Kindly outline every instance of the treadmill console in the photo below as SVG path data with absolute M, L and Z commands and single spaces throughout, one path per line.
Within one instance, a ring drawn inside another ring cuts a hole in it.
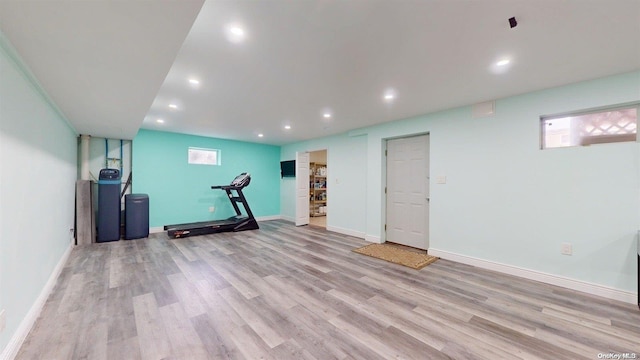
M 236 176 L 229 186 L 231 186 L 239 188 L 243 188 L 249 185 L 251 178 L 250 174 L 248 173 L 241 173 L 240 175 Z

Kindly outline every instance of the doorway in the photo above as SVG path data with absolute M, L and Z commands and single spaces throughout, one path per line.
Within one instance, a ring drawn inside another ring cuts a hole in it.
M 310 186 L 309 197 L 309 215 L 310 217 L 309 224 L 315 226 L 326 228 L 328 211 L 328 200 L 327 154 L 327 150 L 318 150 L 309 153 L 309 182 Z
M 417 136 L 387 140 L 386 163 L 386 241 L 392 242 L 420 249 L 427 250 L 429 246 L 429 134 Z
M 323 150 L 296 152 L 295 222 L 295 226 L 311 225 L 326 228 L 327 224 L 328 208 L 328 184 L 327 149 Z

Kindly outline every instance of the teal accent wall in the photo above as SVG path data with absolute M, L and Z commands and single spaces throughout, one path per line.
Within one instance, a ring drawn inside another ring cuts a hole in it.
M 587 147 L 540 150 L 540 116 L 630 102 L 640 101 L 640 72 L 632 72 L 497 100 L 495 116 L 483 118 L 472 118 L 471 106 L 467 106 L 364 128 L 346 134 L 282 146 L 281 159 L 292 159 L 297 151 L 328 148 L 328 164 L 333 186 L 336 177 L 358 179 L 357 184 L 350 184 L 347 197 L 329 196 L 327 226 L 341 228 L 350 233 L 361 233 L 370 241 L 385 241 L 384 150 L 387 139 L 430 132 L 430 249 L 581 281 L 623 291 L 636 292 L 636 242 L 640 221 L 640 144 L 636 142 L 594 145 Z M 286 218 L 295 215 L 295 183 L 289 180 L 281 185 L 282 213 Z M 564 241 L 573 244 L 573 256 L 566 256 L 559 252 Z M 437 176 L 446 176 L 447 184 L 435 184 Z M 349 217 L 337 216 L 345 209 L 349 209 Z
M 280 216 L 280 147 L 276 146 L 148 130 L 140 130 L 133 142 L 133 183 L 132 188 L 134 193 L 145 193 L 149 195 L 150 209 L 150 227 L 157 227 L 172 224 L 223 219 L 236 214 L 224 191 L 211 189 L 211 185 L 227 185 L 238 175 L 243 172 L 249 172 L 252 177 L 250 185 L 243 190 L 253 213 L 257 217 Z M 188 164 L 187 157 L 189 147 L 217 149 L 221 150 L 221 165 L 217 166 Z M 208 211 L 212 205 L 215 209 L 214 214 Z
M 0 354 L 5 349 L 27 315 L 33 307 L 55 269 L 71 246 L 72 236 L 69 230 L 74 227 L 74 206 L 77 154 L 77 135 L 37 84 L 4 36 L 0 34 L 0 309 L 6 309 L 6 328 L 0 335 Z

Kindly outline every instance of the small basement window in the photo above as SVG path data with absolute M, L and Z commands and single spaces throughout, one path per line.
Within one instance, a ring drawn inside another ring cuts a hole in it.
M 547 116 L 541 116 L 541 149 L 564 147 L 585 146 L 594 144 L 636 141 L 639 108 L 639 104 L 616 106 L 594 110 Z
M 215 165 L 220 165 L 221 161 L 220 150 L 216 149 L 197 148 L 193 147 L 188 147 L 188 164 Z

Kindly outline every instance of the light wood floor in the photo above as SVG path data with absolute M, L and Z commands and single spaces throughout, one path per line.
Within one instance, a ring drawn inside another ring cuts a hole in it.
M 617 302 L 443 260 L 439 260 L 419 271 L 353 253 L 351 249 L 366 244 L 362 240 L 329 232 L 315 227 L 296 228 L 286 221 L 261 222 L 261 230 L 218 234 L 169 241 L 165 234 L 157 234 L 148 239 L 89 245 L 75 248 L 39 319 L 20 351 L 18 359 L 437 359 L 458 359 L 599 359 L 598 354 L 640 353 L 640 312 L 636 305 Z
M 326 228 L 326 216 L 317 216 L 315 217 L 310 217 L 309 220 L 309 225 L 311 225 Z

